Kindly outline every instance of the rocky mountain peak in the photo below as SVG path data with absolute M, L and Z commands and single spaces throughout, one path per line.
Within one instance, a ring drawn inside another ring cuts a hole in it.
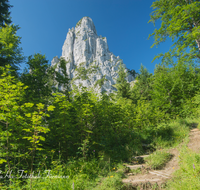
M 104 90 L 110 93 L 114 90 L 116 90 L 112 85 L 116 84 L 116 80 L 118 76 L 117 71 L 119 67 L 120 63 L 122 63 L 126 69 L 126 67 L 122 60 L 119 56 L 116 57 L 113 53 L 109 51 L 106 37 L 98 36 L 95 26 L 91 18 L 87 17 L 83 17 L 82 19 L 78 21 L 75 28 L 69 29 L 67 34 L 66 39 L 62 48 L 62 56 L 67 62 L 66 69 L 69 76 L 73 81 L 76 86 L 94 87 L 99 92 Z M 58 71 L 59 65 L 59 61 L 57 57 L 52 60 L 52 65 L 58 64 Z M 127 81 L 130 82 L 134 80 L 134 78 L 131 74 L 127 77 Z
M 81 20 L 80 19 L 76 25 L 75 30 L 76 34 L 78 32 L 93 33 L 97 35 L 97 32 L 94 24 L 91 18 L 87 17 L 83 17 Z

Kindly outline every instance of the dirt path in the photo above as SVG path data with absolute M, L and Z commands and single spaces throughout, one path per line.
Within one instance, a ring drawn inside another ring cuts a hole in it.
M 200 153 L 200 130 L 196 128 L 191 130 L 189 139 L 188 148 L 189 148 L 193 151 L 197 153 Z
M 139 186 L 143 188 L 140 189 L 150 189 L 154 186 L 157 185 L 160 187 L 164 186 L 165 182 L 171 178 L 172 178 L 172 176 L 173 172 L 180 168 L 179 167 L 178 161 L 179 163 L 179 151 L 176 149 L 179 147 L 172 149 L 170 149 L 166 152 L 172 153 L 173 157 L 166 165 L 162 170 L 152 170 L 147 168 L 145 164 L 143 165 L 131 165 L 127 165 L 130 169 L 134 169 L 139 167 L 141 168 L 142 174 L 137 174 L 135 175 L 131 173 L 129 173 L 127 178 L 122 180 L 123 183 L 128 184 L 135 187 Z M 190 140 L 188 144 L 188 147 L 192 150 L 196 152 L 200 153 L 200 133 L 199 129 L 195 128 L 196 129 L 192 129 L 189 135 Z

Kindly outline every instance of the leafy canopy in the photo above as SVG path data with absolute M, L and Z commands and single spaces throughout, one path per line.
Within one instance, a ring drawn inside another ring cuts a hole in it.
M 12 70 L 16 71 L 19 70 L 18 64 L 22 61 L 23 61 L 22 49 L 19 47 L 20 41 L 21 38 L 15 34 L 19 28 L 18 27 L 13 25 L 9 25 L 5 24 L 5 27 L 0 27 L 0 66 L 6 67 L 5 66 L 5 65 L 10 64 Z
M 169 37 L 173 40 L 173 47 L 168 53 L 162 54 L 162 53 L 155 57 L 153 61 L 157 58 L 163 57 L 162 62 L 164 62 L 171 56 L 178 58 L 181 56 L 190 60 L 193 59 L 197 59 L 199 62 L 200 56 L 200 22 L 199 18 L 200 12 L 200 4 L 199 0 L 181 0 L 183 1 L 177 0 L 158 0 L 154 2 L 151 7 L 155 10 L 151 14 L 151 19 L 148 21 L 151 22 L 155 25 L 155 21 L 161 19 L 161 26 L 159 29 L 155 29 L 153 33 L 148 37 L 154 36 L 154 43 L 152 47 L 159 44 L 164 41 Z M 189 49 L 191 51 L 188 53 L 185 51 Z

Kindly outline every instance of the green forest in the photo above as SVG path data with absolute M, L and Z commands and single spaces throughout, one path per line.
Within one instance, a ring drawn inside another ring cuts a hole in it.
M 132 189 L 121 182 L 125 176 L 123 163 L 130 163 L 133 156 L 156 152 L 160 149 L 174 147 L 188 139 L 188 134 L 193 126 L 200 127 L 200 66 L 200 0 L 157 0 L 152 5 L 153 10 L 148 21 L 154 24 L 157 20 L 161 20 L 161 26 L 150 33 L 149 38 L 155 38 L 152 46 L 157 46 L 168 38 L 172 39 L 173 43 L 168 52 L 159 54 L 154 58 L 160 60 L 160 64 L 156 64 L 153 75 L 142 64 L 133 86 L 126 81 L 127 73 L 121 64 L 118 72 L 119 76 L 115 87 L 117 91 L 108 95 L 104 92 L 96 95 L 94 89 L 90 90 L 82 87 L 81 91 L 76 88 L 70 89 L 71 81 L 66 73 L 66 63 L 65 59 L 60 59 L 61 74 L 55 68 L 50 66 L 45 56 L 40 53 L 31 54 L 27 60 L 23 57 L 23 51 L 20 47 L 20 38 L 17 34 L 19 26 L 13 25 L 10 16 L 11 5 L 8 0 L 0 0 L 0 189 L 33 189 L 37 190 L 96 189 Z M 186 146 L 182 155 L 182 166 L 172 181 L 166 184 L 165 189 L 200 189 L 200 154 L 194 154 L 189 158 L 185 156 L 188 150 Z M 22 73 L 19 72 L 20 64 L 25 61 L 27 66 Z M 79 68 L 80 74 L 87 78 L 88 71 Z M 97 82 L 99 86 L 104 85 L 105 79 Z M 195 162 L 195 170 L 188 165 Z M 128 71 L 134 75 L 136 71 Z

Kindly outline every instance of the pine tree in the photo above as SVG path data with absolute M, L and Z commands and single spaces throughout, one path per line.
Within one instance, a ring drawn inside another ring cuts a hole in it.
M 67 65 L 67 63 L 65 59 L 63 58 L 62 57 L 59 61 L 59 72 L 57 71 L 55 71 L 55 79 L 58 85 L 58 91 L 63 93 L 68 99 L 70 102 L 70 90 L 71 92 L 70 81 L 71 81 L 67 73 L 66 63 Z
M 151 94 L 150 94 L 152 82 L 152 74 L 148 72 L 147 68 L 145 68 L 141 63 L 140 71 L 140 75 L 139 73 L 137 77 L 136 76 L 136 80 L 134 85 L 131 89 L 131 98 L 135 104 L 139 100 L 146 100 L 150 101 L 151 99 Z
M 5 27 L 5 24 L 10 24 L 11 22 L 9 8 L 13 7 L 10 5 L 8 0 L 0 0 L 0 25 L 1 27 Z
M 122 62 L 119 67 L 118 76 L 119 74 L 119 76 L 116 81 L 116 84 L 114 85 L 113 86 L 117 88 L 117 97 L 130 98 L 130 83 L 128 83 L 126 79 L 127 77 L 127 72 L 125 72 L 125 69 L 123 65 L 122 66 Z
M 25 69 L 21 76 L 21 80 L 28 88 L 26 89 L 25 102 L 31 102 L 35 104 L 36 103 L 42 103 L 47 104 L 48 100 L 48 99 L 51 95 L 52 91 L 51 86 L 49 86 L 49 76 L 47 72 L 48 67 L 49 69 L 48 61 L 44 55 L 38 53 L 31 56 L 30 57 L 29 55 L 27 64 L 28 66 L 28 70 L 26 67 Z
M 19 28 L 19 27 L 14 25 L 10 25 L 11 22 L 9 8 L 11 7 L 13 7 L 9 5 L 8 0 L 0 0 L 0 66 L 6 67 L 4 66 L 8 64 L 12 67 L 11 68 L 12 75 L 18 76 L 18 74 L 17 72 L 19 69 L 18 65 L 23 61 L 22 49 L 20 48 L 19 47 L 21 37 L 20 39 L 20 37 L 16 35 L 16 33 Z
M 20 47 L 19 49 L 20 40 L 21 38 L 15 34 L 17 33 L 18 27 L 13 25 L 7 25 L 6 23 L 5 27 L 0 27 L 0 66 L 6 67 L 4 66 L 8 64 L 11 66 L 12 74 L 16 76 L 17 76 L 17 72 L 19 69 L 18 65 L 23 61 L 22 49 Z

